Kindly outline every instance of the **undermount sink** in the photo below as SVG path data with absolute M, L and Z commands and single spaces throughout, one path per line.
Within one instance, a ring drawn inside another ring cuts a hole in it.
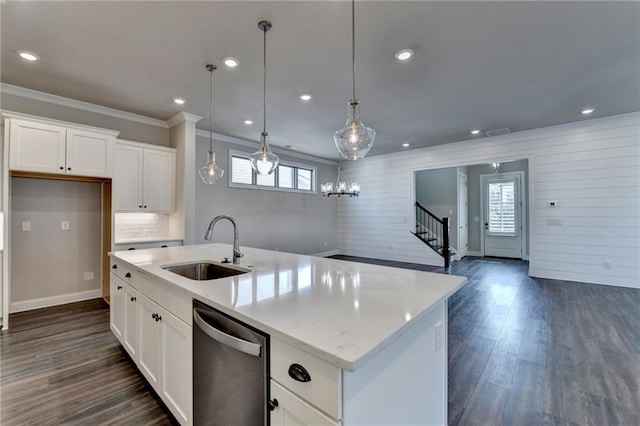
M 196 263 L 192 263 L 164 266 L 161 268 L 168 271 L 192 280 L 213 280 L 246 273 L 252 271 L 234 267 L 227 267 L 216 263 L 206 262 L 198 262 Z

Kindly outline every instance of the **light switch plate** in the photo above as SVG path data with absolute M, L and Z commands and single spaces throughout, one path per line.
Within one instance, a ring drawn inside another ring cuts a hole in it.
M 31 222 L 29 221 L 23 221 L 22 224 L 22 231 L 31 231 Z
M 69 221 L 62 221 L 61 224 L 61 230 L 69 230 Z

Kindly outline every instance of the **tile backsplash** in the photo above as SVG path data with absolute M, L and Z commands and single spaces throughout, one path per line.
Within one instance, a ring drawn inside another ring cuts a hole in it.
M 169 214 L 140 213 L 115 213 L 115 225 L 114 230 L 115 238 L 115 242 L 129 240 L 152 238 L 159 238 L 169 236 Z

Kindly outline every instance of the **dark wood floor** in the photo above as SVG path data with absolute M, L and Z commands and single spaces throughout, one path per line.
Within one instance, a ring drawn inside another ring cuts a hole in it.
M 449 272 L 437 267 L 341 256 L 335 258 L 468 276 L 468 284 L 449 300 L 448 354 L 449 358 L 449 425 L 621 425 L 640 426 L 640 290 L 572 282 L 531 278 L 527 276 L 528 263 L 504 259 L 468 258 L 453 264 Z
M 526 262 L 469 258 L 454 263 L 450 271 L 428 266 L 341 256 L 335 256 L 343 259 L 468 276 L 470 282 L 449 300 L 449 425 L 640 425 L 640 290 L 529 278 Z M 11 330 L 0 334 L 0 425 L 94 424 L 170 424 L 174 421 L 154 396 L 131 364 L 109 329 L 108 308 L 101 300 L 95 300 L 11 315 Z
M 22 425 L 92 425 L 115 424 L 140 425 L 170 425 L 174 420 L 161 405 L 132 365 L 109 328 L 109 309 L 107 304 L 100 299 L 10 315 L 11 329 L 0 334 L 0 422 L 1 426 Z

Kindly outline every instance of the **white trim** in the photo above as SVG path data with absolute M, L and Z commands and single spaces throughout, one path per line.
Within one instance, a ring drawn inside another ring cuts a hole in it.
M 0 92 L 25 98 L 67 107 L 95 113 L 114 117 L 126 120 L 150 125 L 163 128 L 169 128 L 167 122 L 149 117 L 124 111 L 65 97 L 4 83 L 0 83 Z
M 318 253 L 310 254 L 310 256 L 321 257 L 325 257 L 337 255 L 339 254 L 339 251 L 337 250 L 330 250 L 332 251 L 327 251 Z
M 197 123 L 203 117 L 182 111 L 176 114 L 168 120 L 166 122 L 167 126 L 170 128 L 175 126 L 184 122 L 189 123 Z
M 467 251 L 467 253 L 465 257 L 471 256 L 474 257 L 483 257 L 483 253 L 480 251 Z
M 67 127 L 67 128 L 83 130 L 109 135 L 115 138 L 120 134 L 119 130 L 108 129 L 86 125 L 47 118 L 26 114 L 5 110 L 0 110 L 2 118 L 26 120 Z
M 337 166 L 338 162 L 331 160 L 306 154 L 303 153 L 274 146 L 270 144 L 272 151 L 277 154 L 284 155 L 333 166 Z M 260 143 L 236 137 L 220 134 L 213 131 L 213 139 L 222 142 L 244 146 L 254 149 L 258 149 Z M 196 136 L 200 136 L 202 138 L 206 138 L 206 142 L 209 143 L 210 132 L 205 130 L 196 129 Z
M 176 153 L 177 149 L 172 147 L 168 147 L 139 142 L 122 139 L 116 138 L 116 145 L 120 145 L 131 146 L 146 149 L 151 149 L 159 151 L 163 151 L 172 153 Z
M 75 302 L 94 299 L 101 297 L 101 289 L 96 289 L 87 291 L 55 296 L 16 302 L 11 303 L 10 313 L 14 313 L 47 307 L 65 304 Z
M 457 241 L 456 260 L 459 260 L 462 252 L 464 258 L 468 252 L 468 241 L 469 237 L 468 226 L 468 176 L 457 168 L 456 181 L 456 197 L 457 219 Z M 461 216 L 467 217 L 466 240 L 466 247 L 462 248 L 461 245 L 461 237 L 460 226 L 461 222 L 460 220 Z M 466 201 L 467 205 L 464 208 L 464 213 L 460 201 L 460 183 L 463 178 L 464 180 L 467 194 Z

